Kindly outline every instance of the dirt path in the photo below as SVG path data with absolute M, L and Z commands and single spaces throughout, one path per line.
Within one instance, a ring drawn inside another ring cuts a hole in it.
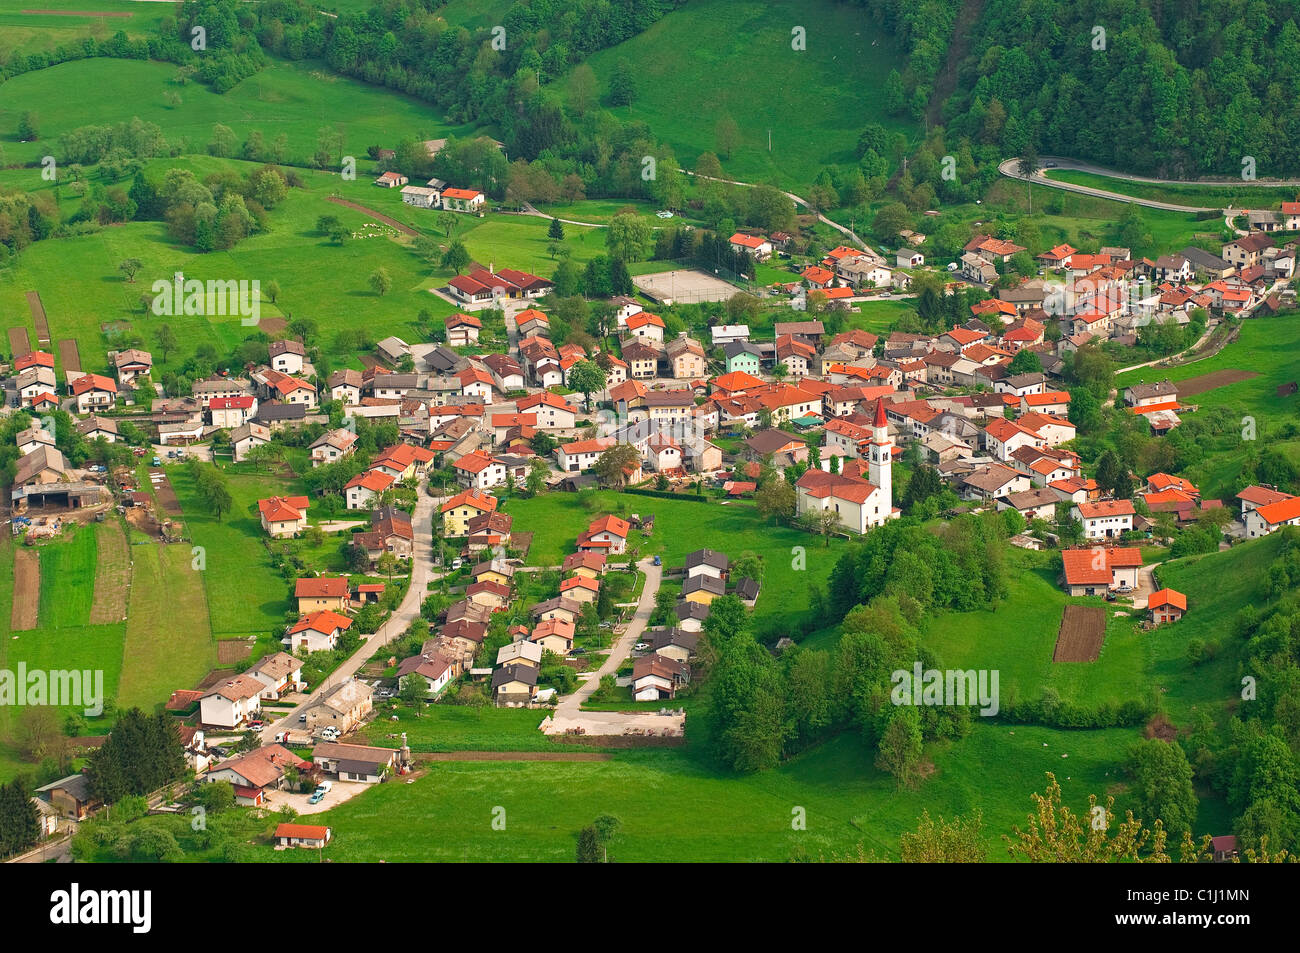
M 930 126 L 942 124 L 942 107 L 955 90 L 958 67 L 967 54 L 970 44 L 970 30 L 984 7 L 984 0 L 964 0 L 962 7 L 957 16 L 944 65 L 936 80 L 927 112 Z
M 98 553 L 93 602 L 88 621 L 90 625 L 113 624 L 123 621 L 127 615 L 127 598 L 131 575 L 131 555 L 125 531 L 120 520 L 115 518 L 102 524 L 97 533 Z
M 34 549 L 20 546 L 14 550 L 13 593 L 11 612 L 11 631 L 28 631 L 36 628 L 38 620 L 40 584 L 39 556 Z
M 328 196 L 326 201 L 358 211 L 397 230 L 401 233 L 413 237 L 418 236 L 418 232 L 413 228 L 390 217 L 360 204 L 334 196 Z

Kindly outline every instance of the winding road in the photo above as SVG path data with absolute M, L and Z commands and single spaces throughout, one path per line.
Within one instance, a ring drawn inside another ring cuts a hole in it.
M 1246 181 L 1235 179 L 1174 180 L 1146 177 L 1121 172 L 1064 157 L 1045 156 L 1040 158 L 1038 168 L 1031 176 L 1019 172 L 1019 158 L 1004 159 L 998 166 L 999 173 L 1007 177 L 1072 192 L 1159 210 L 1182 212 L 1218 211 L 1220 207 L 1202 207 L 1163 202 L 1126 195 L 1102 189 L 1051 179 L 1045 175 L 1045 163 L 1052 163 L 1054 169 L 1083 172 L 1136 183 L 1187 187 L 1225 185 L 1252 187 L 1300 187 L 1300 179 L 1258 179 Z

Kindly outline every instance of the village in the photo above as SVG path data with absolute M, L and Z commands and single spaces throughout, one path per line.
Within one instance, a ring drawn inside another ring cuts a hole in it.
M 1004 281 L 1023 246 L 979 233 L 955 263 L 926 263 L 925 236 L 910 230 L 890 253 L 842 244 L 812 262 L 788 254 L 794 236 L 737 231 L 728 242 L 742 262 L 787 261 L 793 279 L 762 289 L 762 306 L 778 312 L 767 332 L 732 322 L 670 332 L 674 298 L 657 282 L 600 303 L 611 324 L 594 346 L 551 340 L 552 281 L 523 271 L 474 262 L 432 293 L 454 308 L 434 342 L 383 338 L 356 368 L 317 374 L 309 347 L 289 334 L 268 342 L 265 362 L 194 382 L 190 395 L 172 395 L 152 380 L 153 356 L 139 347 L 113 352 L 103 373 L 68 368 L 61 382 L 49 351 L 17 353 L 3 381 L 8 413 L 24 415 L 11 494 L 13 536 L 27 546 L 59 536 L 60 526 L 120 515 L 164 544 L 182 542 L 181 515 L 164 502 L 173 468 L 271 464 L 293 446 L 320 475 L 313 492 L 256 499 L 262 546 L 290 545 L 312 534 L 342 534 L 350 572 L 321 572 L 301 563 L 288 584 L 293 613 L 272 641 L 196 686 L 176 685 L 168 701 L 194 778 L 231 784 L 237 806 L 320 813 L 382 782 L 423 770 L 405 735 L 378 730 L 394 711 L 472 699 L 497 708 L 536 710 L 542 735 L 589 742 L 680 743 L 689 729 L 685 708 L 715 600 L 731 599 L 749 611 L 763 603 L 762 568 L 706 538 L 676 566 L 642 550 L 656 540 L 655 510 L 685 499 L 751 508 L 813 536 L 855 540 L 905 515 L 894 474 L 933 470 L 957 513 L 1014 513 L 1011 546 L 1058 553 L 1061 592 L 1112 606 L 1064 614 L 1054 662 L 1096 662 L 1109 613 L 1139 612 L 1144 630 L 1177 623 L 1210 594 L 1163 587 L 1143 548 L 1212 519 L 1218 549 L 1300 524 L 1300 498 L 1271 485 L 1247 485 L 1231 500 L 1205 498 L 1188 478 L 1165 472 L 1108 474 L 1077 453 L 1077 354 L 1134 345 L 1149 326 L 1203 327 L 1193 353 L 1244 321 L 1294 309 L 1294 243 L 1278 247 L 1268 232 L 1300 229 L 1300 203 L 1284 203 L 1280 213 L 1249 213 L 1250 229 L 1213 252 L 1192 248 L 1150 261 L 1113 246 L 1088 255 L 1062 244 L 1037 257 L 1038 275 Z M 603 490 L 638 493 L 635 512 L 595 512 L 555 565 L 529 556 L 539 525 L 516 524 L 512 501 Z M 842 328 L 860 303 L 908 295 L 937 278 L 944 298 L 973 299 L 963 320 L 933 333 Z M 1159 372 L 1173 360 L 1147 362 L 1151 379 L 1118 388 L 1106 400 L 1162 438 L 1198 412 L 1197 402 Z M 376 181 L 415 207 L 482 214 L 483 193 L 386 172 Z M 100 807 L 79 773 L 37 790 L 50 833 Z M 274 832 L 278 847 L 326 847 L 332 828 L 286 820 Z M 681 272 L 672 287 L 711 289 L 710 275 Z M 500 322 L 507 346 L 484 349 L 487 324 Z M 87 463 L 68 462 L 69 425 Z

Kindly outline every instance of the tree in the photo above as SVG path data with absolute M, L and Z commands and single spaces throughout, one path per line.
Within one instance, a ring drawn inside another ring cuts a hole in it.
M 143 266 L 141 260 L 137 258 L 128 258 L 119 263 L 118 270 L 126 275 L 128 283 L 134 283 L 136 275 Z
M 912 706 L 897 706 L 893 710 L 879 742 L 876 762 L 876 767 L 894 776 L 899 789 L 915 787 L 920 778 L 920 767 L 923 749 L 919 710 Z
M 156 334 L 156 345 L 162 357 L 162 363 L 166 363 L 169 354 L 175 351 L 178 344 L 175 334 L 169 324 L 163 324 L 159 328 Z
M 610 80 L 609 91 L 609 101 L 612 106 L 628 106 L 637 99 L 637 93 L 635 81 L 635 73 L 631 63 L 625 58 L 620 58 L 617 62 Z
M 1042 367 L 1041 360 L 1037 352 L 1026 349 L 1021 349 L 1016 353 L 1008 367 L 1008 374 L 1013 375 L 1029 373 L 1042 373 Z
M 0 857 L 20 852 L 36 843 L 40 836 L 40 819 L 35 805 L 22 780 L 15 779 L 0 787 Z
M 912 223 L 911 214 L 905 205 L 896 202 L 885 206 L 877 213 L 872 226 L 874 234 L 883 241 L 893 242 L 901 231 L 910 227 Z
M 391 290 L 393 283 L 391 276 L 384 266 L 380 266 L 371 273 L 368 279 L 368 283 L 373 292 L 380 297 L 384 296 Z
M 1190 832 L 1195 821 L 1199 802 L 1193 786 L 1193 770 L 1181 746 L 1176 742 L 1170 743 L 1157 739 L 1147 739 L 1136 743 L 1130 751 L 1126 768 L 1133 780 L 1133 791 L 1144 819 L 1148 823 L 1160 820 L 1168 832 L 1175 835 Z
M 401 679 L 399 690 L 399 696 L 404 703 L 411 706 L 418 718 L 422 705 L 428 697 L 428 681 L 422 676 L 416 673 L 411 673 Z
M 1015 828 L 1012 836 L 1003 835 L 1010 854 L 1014 859 L 1036 862 L 1060 863 L 1133 861 L 1140 858 L 1153 861 L 1170 859 L 1164 851 L 1166 835 L 1159 819 L 1150 830 L 1128 812 L 1123 822 L 1114 824 L 1113 797 L 1108 797 L 1104 805 L 1098 803 L 1096 795 L 1089 795 L 1089 808 L 1085 815 L 1076 814 L 1063 804 L 1061 788 L 1054 775 L 1048 771 L 1048 787 L 1045 794 L 1033 794 L 1036 811 L 1028 816 L 1026 829 Z
M 1038 157 L 1036 151 L 1030 147 L 1023 150 L 1017 164 L 1017 170 L 1019 175 L 1026 179 L 1029 211 L 1032 215 L 1032 181 L 1038 170 Z
M 603 854 L 598 832 L 594 825 L 588 825 L 579 832 L 576 854 L 577 863 L 601 863 Z
M 36 141 L 40 138 L 39 116 L 35 111 L 29 110 L 22 113 L 19 119 L 17 129 L 17 134 L 19 142 L 29 142 Z
M 463 242 L 456 240 L 451 242 L 442 257 L 442 266 L 453 270 L 457 276 L 471 261 L 470 255 Z
M 758 511 L 763 518 L 780 520 L 793 518 L 797 503 L 795 489 L 780 475 L 772 475 L 760 485 L 755 495 L 755 500 Z
M 578 116 L 586 115 L 596 105 L 598 94 L 598 84 L 596 74 L 588 63 L 579 63 L 570 74 L 567 98 L 568 105 L 573 113 Z
M 740 136 L 740 128 L 734 119 L 729 115 L 724 115 L 717 120 L 715 127 L 715 142 L 718 156 L 725 158 L 732 158 L 739 144 Z
M 900 859 L 905 863 L 983 863 L 987 861 L 987 850 L 982 833 L 982 815 L 978 812 L 971 818 L 955 816 L 948 822 L 941 816 L 936 820 L 932 819 L 928 811 L 924 811 L 917 831 L 904 833 L 900 839 Z
M 620 442 L 601 453 L 594 464 L 593 469 L 604 483 L 614 485 L 622 485 L 624 478 L 624 469 L 640 466 L 640 456 L 635 446 Z
M 647 220 L 635 212 L 623 212 L 614 216 L 606 230 L 606 242 L 611 258 L 625 262 L 636 262 L 642 260 L 651 241 L 652 234 L 650 226 Z
M 544 459 L 539 456 L 534 458 L 530 463 L 525 483 L 526 490 L 530 496 L 534 496 L 541 492 L 545 487 L 550 470 Z
M 274 305 L 277 301 L 281 294 L 281 287 L 276 279 L 271 279 L 268 283 L 266 289 L 266 295 L 269 301 Z
M 1118 456 L 1113 450 L 1107 449 L 1098 460 L 1095 479 L 1100 490 L 1109 493 L 1113 493 L 1122 473 L 1122 466 Z
M 586 406 L 590 411 L 590 393 L 605 389 L 607 379 L 605 373 L 598 364 L 590 360 L 581 360 L 570 369 L 569 376 L 569 386 L 583 394 Z
M 548 227 L 548 237 L 553 240 L 558 241 L 563 241 L 565 237 L 563 223 L 557 218 L 552 218 Z

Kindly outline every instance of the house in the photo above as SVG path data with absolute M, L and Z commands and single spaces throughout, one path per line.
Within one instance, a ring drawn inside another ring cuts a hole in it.
M 271 368 L 283 374 L 294 375 L 302 373 L 305 361 L 306 352 L 304 346 L 296 340 L 276 340 L 267 345 Z
M 577 546 L 578 550 L 588 550 L 612 554 L 621 554 L 625 552 L 627 539 L 631 525 L 625 520 L 613 515 L 606 515 L 592 522 L 587 531 L 578 537 Z
M 1095 502 L 1076 503 L 1071 510 L 1071 517 L 1082 521 L 1085 539 L 1102 539 L 1116 537 L 1133 529 L 1134 507 L 1130 500 L 1104 500 Z
M 428 209 L 437 208 L 440 203 L 440 193 L 437 189 L 426 186 L 416 186 L 408 185 L 401 188 L 401 194 L 403 203 L 414 207 Z
M 472 213 L 476 212 L 482 208 L 486 202 L 486 196 L 479 190 L 455 188 L 447 188 L 443 190 L 441 199 L 443 208 L 453 211 Z
M 77 423 L 77 430 L 85 439 L 92 442 L 98 439 L 102 439 L 109 443 L 115 443 L 121 440 L 116 419 L 93 415 Z M 22 448 L 21 441 L 19 447 L 21 452 Z M 45 433 L 38 429 L 37 433 Z M 28 449 L 35 449 L 34 445 Z
M 440 512 L 443 518 L 445 536 L 450 537 L 466 536 L 469 531 L 469 523 L 474 517 L 496 512 L 498 500 L 490 494 L 474 489 L 469 489 L 460 493 L 441 505 Z
M 1016 450 L 1026 446 L 1033 447 L 1041 446 L 1045 441 L 1038 434 L 1016 422 L 1002 418 L 995 418 L 987 424 L 984 430 L 984 447 L 999 461 L 1009 461 Z
M 264 700 L 277 700 L 286 694 L 302 691 L 305 687 L 302 677 L 302 662 L 287 653 L 278 652 L 264 656 L 248 668 L 242 673 L 258 680 L 264 686 L 259 696 Z
M 1155 625 L 1179 621 L 1187 610 L 1187 600 L 1184 594 L 1168 588 L 1164 588 L 1149 594 L 1147 607 L 1150 621 Z
M 1251 511 L 1260 506 L 1291 499 L 1292 495 L 1279 491 L 1275 487 L 1252 485 L 1244 488 L 1236 497 L 1240 502 L 1241 518 L 1244 522 Z
M 303 650 L 309 653 L 332 650 L 337 647 L 338 639 L 352 626 L 352 620 L 331 610 L 323 610 L 309 613 L 288 629 L 281 641 L 288 646 L 291 652 L 296 654 Z
M 325 694 L 318 702 L 307 709 L 305 713 L 308 730 L 329 727 L 334 727 L 344 734 L 354 729 L 373 709 L 373 689 L 365 682 L 355 678 L 348 678 Z
M 678 627 L 687 632 L 698 633 L 702 631 L 703 623 L 709 614 L 709 607 L 706 603 L 691 601 L 681 601 L 674 610 L 674 614 L 677 620 Z
M 496 705 L 502 707 L 513 707 L 528 706 L 536 694 L 538 671 L 534 666 L 515 663 L 496 670 L 491 678 L 491 692 Z
M 964 499 L 973 500 L 993 501 L 1010 494 L 1030 489 L 1031 481 L 1029 477 L 999 462 L 973 469 L 960 478 L 961 494 Z
M 412 676 L 424 679 L 427 696 L 435 696 L 442 692 L 460 672 L 460 666 L 450 655 L 437 651 L 430 651 L 402 660 L 397 669 L 397 677 L 399 686 L 404 679 Z
M 518 664 L 539 668 L 545 650 L 539 644 L 525 640 L 516 639 L 498 649 L 496 660 L 496 666 L 504 666 Z
M 152 368 L 152 358 L 149 352 L 134 348 L 130 348 L 116 353 L 113 357 L 118 381 L 123 386 L 133 384 L 138 377 L 150 375 Z
M 728 240 L 733 252 L 746 252 L 756 261 L 763 261 L 771 257 L 773 250 L 773 245 L 769 239 L 760 235 L 748 235 L 736 233 Z
M 371 530 L 354 533 L 351 544 L 365 550 L 372 565 L 385 553 L 390 553 L 399 559 L 408 560 L 413 557 L 414 543 L 414 533 L 409 515 L 391 507 L 385 507 L 371 512 Z
M 445 320 L 445 327 L 447 343 L 451 346 L 469 346 L 477 343 L 482 326 L 480 318 L 457 312 Z
M 1239 269 L 1255 265 L 1260 263 L 1264 250 L 1275 247 L 1275 241 L 1263 232 L 1252 232 L 1246 235 L 1238 237 L 1223 245 L 1221 257 L 1232 265 Z
M 725 595 L 726 589 L 725 584 L 720 577 L 706 574 L 698 574 L 686 577 L 681 590 L 681 598 L 686 601 L 699 602 L 709 606 L 715 598 Z
M 50 433 L 44 430 L 37 424 L 18 434 L 16 438 L 16 444 L 21 455 L 26 455 L 42 447 L 55 448 L 56 438 Z M 92 417 L 82 423 L 88 423 L 99 420 L 102 418 Z M 116 429 L 116 423 L 110 419 L 105 420 Z
M 337 612 L 347 611 L 347 576 L 304 576 L 294 580 L 294 598 L 298 600 L 298 613 L 302 615 L 328 608 Z
M 538 428 L 550 430 L 561 429 L 572 429 L 576 422 L 577 409 L 566 402 L 564 398 L 549 392 L 540 392 L 515 401 L 517 413 L 531 413 L 536 415 Z
M 260 702 L 264 686 L 262 681 L 248 674 L 240 674 L 219 682 L 205 693 L 199 700 L 199 720 L 202 725 L 224 728 L 236 728 L 260 712 Z
M 116 403 L 117 385 L 115 381 L 101 375 L 87 373 L 72 382 L 71 390 L 78 413 L 84 414 L 99 409 L 111 408 Z
M 310 825 L 291 823 L 282 823 L 277 825 L 274 835 L 275 845 L 279 848 L 300 848 L 323 849 L 328 843 L 331 837 L 331 830 L 328 826 Z
M 358 437 L 354 431 L 341 428 L 337 428 L 324 433 L 311 444 L 309 450 L 313 468 L 335 462 L 352 453 Z
M 1176 384 L 1166 380 L 1149 384 L 1143 383 L 1125 388 L 1123 398 L 1126 405 L 1132 408 L 1162 409 L 1167 406 L 1178 404 L 1178 389 Z
M 360 509 L 371 505 L 375 498 L 392 487 L 396 482 L 393 476 L 378 469 L 371 469 L 352 478 L 344 487 L 347 509 Z
M 802 462 L 808 459 L 807 441 L 774 428 L 755 433 L 744 441 L 752 459 L 761 461 L 771 457 L 774 465 L 782 467 L 798 462 Z
M 597 437 L 559 445 L 554 452 L 558 468 L 563 472 L 581 472 L 590 469 L 604 452 L 617 444 L 616 437 Z
M 628 317 L 626 330 L 636 337 L 648 341 L 663 343 L 666 324 L 660 316 L 648 312 L 642 311 Z
M 677 626 L 653 631 L 648 634 L 651 647 L 654 653 L 674 660 L 680 663 L 685 663 L 695 654 L 699 639 L 699 632 L 689 632 Z
M 998 510 L 1013 509 L 1020 513 L 1027 521 L 1035 518 L 1050 521 L 1054 519 L 1056 505 L 1060 499 L 1055 492 L 1045 487 L 1037 487 L 1027 490 L 1010 493 L 996 501 Z
M 1232 835 L 1222 835 L 1211 838 L 1211 850 L 1214 863 L 1220 863 L 1230 862 L 1239 856 L 1237 837 Z M 1288 204 L 1297 204 L 1295 203 L 1284 203 L 1284 206 Z
M 1244 518 L 1248 538 L 1256 538 L 1270 534 L 1282 526 L 1300 525 L 1300 497 L 1289 497 L 1282 500 L 1256 506 L 1247 513 Z
M 573 553 L 566 557 L 562 567 L 563 571 L 586 575 L 590 578 L 597 579 L 604 575 L 606 558 L 603 553 L 589 551 Z
M 406 186 L 409 182 L 409 178 L 394 171 L 385 171 L 374 180 L 374 184 L 381 187 L 390 188 L 395 188 Z
M 924 265 L 925 258 L 923 254 L 915 249 L 909 248 L 899 248 L 896 253 L 896 266 L 900 268 L 916 268 Z
M 267 534 L 275 538 L 291 537 L 306 529 L 309 500 L 305 495 L 292 497 L 275 497 L 257 501 L 262 527 Z
M 59 816 L 78 821 L 85 819 L 101 806 L 102 802 L 92 792 L 91 779 L 88 774 L 80 773 L 71 775 L 34 789 L 34 797 L 50 806 Z
M 42 444 L 19 459 L 16 464 L 14 482 L 15 487 L 62 482 L 67 480 L 69 476 L 66 460 L 56 447 Z
M 737 325 L 714 325 L 710 330 L 712 346 L 723 347 L 728 344 L 738 342 L 743 343 L 749 341 L 750 331 L 750 326 L 743 324 Z
M 223 429 L 231 429 L 239 427 L 255 416 L 257 408 L 257 399 L 252 394 L 233 397 L 217 397 L 210 400 L 208 407 L 212 426 Z
M 551 652 L 562 657 L 566 656 L 572 651 L 576 624 L 572 621 L 560 618 L 543 619 L 536 625 L 529 636 L 530 641 L 540 646 L 542 650 Z
M 312 766 L 310 762 L 305 761 L 280 744 L 264 745 L 248 753 L 224 761 L 210 769 L 202 778 L 206 783 L 228 782 L 235 788 L 236 803 L 242 806 L 263 806 L 266 792 L 282 788 L 287 773 L 290 769 L 301 772 L 310 770 Z
M 687 332 L 681 332 L 678 338 L 668 342 L 665 350 L 667 360 L 671 368 L 672 377 L 676 379 L 699 379 L 706 376 L 706 356 L 703 348 L 699 343 L 687 336 Z
M 632 675 L 632 690 L 634 699 L 638 701 L 651 701 L 674 698 L 678 689 L 689 681 L 689 666 L 665 655 L 651 654 L 635 660 Z
M 348 369 L 332 372 L 327 379 L 327 386 L 331 400 L 340 401 L 346 405 L 355 405 L 361 402 L 363 380 L 361 372 Z
M 479 605 L 484 606 L 495 612 L 505 609 L 509 605 L 511 594 L 511 587 L 489 580 L 472 582 L 465 590 L 467 599 Z
M 719 580 L 725 578 L 730 565 L 728 555 L 709 549 L 699 549 L 688 554 L 685 561 L 686 573 L 688 578 L 700 575 L 708 575 Z
M 1141 551 L 1136 548 L 1114 548 L 1092 547 L 1081 549 L 1064 550 L 1061 554 L 1062 558 L 1064 586 L 1071 596 L 1103 595 L 1109 590 L 1119 588 L 1137 589 L 1138 572 L 1142 564 Z
M 464 455 L 453 463 L 452 468 L 456 474 L 459 485 L 469 488 L 485 490 L 506 484 L 506 467 L 495 458 L 479 450 Z
M 751 375 L 757 375 L 761 370 L 761 351 L 757 346 L 746 342 L 734 341 L 723 345 L 723 350 L 727 373 L 739 372 Z
M 777 339 L 775 347 L 775 356 L 777 364 L 782 364 L 791 376 L 800 377 L 808 375 L 814 369 L 813 364 L 816 357 L 816 351 L 814 347 L 790 335 L 783 335 Z

